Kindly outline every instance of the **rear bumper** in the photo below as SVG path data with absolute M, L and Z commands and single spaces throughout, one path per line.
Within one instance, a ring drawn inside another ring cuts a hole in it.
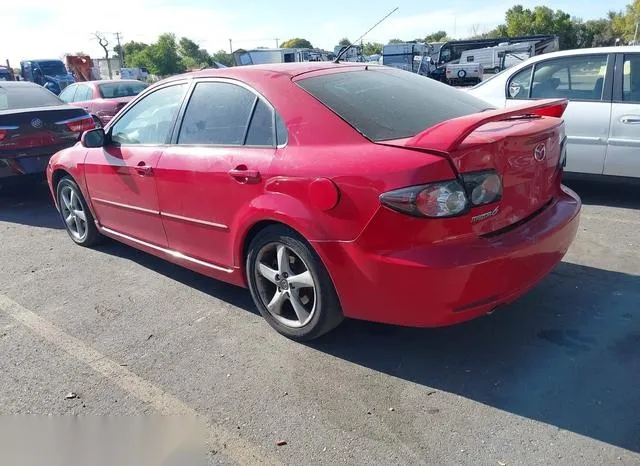
M 581 203 L 579 197 L 568 188 L 562 187 L 556 198 L 547 208 L 525 223 L 507 232 L 491 238 L 476 237 L 418 246 L 403 250 L 391 251 L 365 251 L 357 242 L 315 242 L 314 246 L 323 260 L 335 284 L 345 315 L 354 318 L 410 326 L 428 327 L 450 325 L 484 315 L 499 306 L 511 302 L 529 290 L 550 272 L 564 256 L 577 233 Z

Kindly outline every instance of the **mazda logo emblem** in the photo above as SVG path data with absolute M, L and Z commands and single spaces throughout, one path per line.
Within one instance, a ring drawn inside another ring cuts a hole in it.
M 42 120 L 38 118 L 35 118 L 31 120 L 31 126 L 35 128 L 40 128 L 44 125 L 43 124 Z
M 546 157 L 546 147 L 544 143 L 542 143 L 535 147 L 534 152 L 534 156 L 535 160 L 539 161 L 543 161 Z

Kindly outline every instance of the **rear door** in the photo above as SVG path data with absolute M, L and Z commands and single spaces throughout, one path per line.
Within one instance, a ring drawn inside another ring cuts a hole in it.
M 609 122 L 612 108 L 611 99 L 613 84 L 614 55 L 606 54 L 588 54 L 554 58 L 538 62 L 516 73 L 507 83 L 507 106 L 519 105 L 524 100 L 552 98 L 569 98 L 569 104 L 563 116 L 566 126 L 566 133 L 568 138 L 566 171 L 595 174 L 603 174 L 609 131 Z
M 265 178 L 276 152 L 275 113 L 270 104 L 251 89 L 236 82 L 215 79 L 199 81 L 194 87 L 172 146 L 163 153 L 157 168 L 157 185 L 161 213 L 170 248 L 186 255 L 220 267 L 233 267 L 232 242 L 237 219 L 246 207 L 264 191 Z
M 187 88 L 187 82 L 177 82 L 161 87 L 141 98 L 108 129 L 106 147 L 88 149 L 85 161 L 85 178 L 90 196 L 96 215 L 102 226 L 116 233 L 141 241 L 155 245 L 165 247 L 167 242 L 160 217 L 156 184 L 156 167 L 161 155 L 168 143 Z
M 612 107 L 610 131 L 604 170 L 605 175 L 633 177 L 640 177 L 640 54 L 616 54 L 616 70 L 614 92 L 614 99 Z

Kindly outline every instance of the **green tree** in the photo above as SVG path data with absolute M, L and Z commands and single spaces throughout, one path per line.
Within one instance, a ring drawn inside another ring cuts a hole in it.
M 375 42 L 368 42 L 363 45 L 363 55 L 367 55 L 382 54 L 383 44 Z
M 406 42 L 402 40 L 397 38 L 393 38 L 388 41 L 388 44 L 396 44 L 403 43 Z
M 507 10 L 505 17 L 505 24 L 498 27 L 495 31 L 497 37 L 503 33 L 507 36 L 512 37 L 524 35 L 543 34 L 550 34 L 559 35 L 560 48 L 573 48 L 577 46 L 576 22 L 571 19 L 570 15 L 561 10 L 553 10 L 545 6 L 536 6 L 533 10 L 525 8 L 521 5 L 517 5 Z
M 306 39 L 300 38 L 293 38 L 288 40 L 281 43 L 279 47 L 286 48 L 307 48 L 312 49 L 313 47 L 311 43 Z
M 130 67 L 134 67 L 133 58 L 136 54 L 141 52 L 149 46 L 146 44 L 141 42 L 129 41 L 122 46 L 123 55 L 125 63 L 125 66 Z
M 146 67 L 150 73 L 159 76 L 167 76 L 184 72 L 186 68 L 184 63 L 178 52 L 178 45 L 174 34 L 166 33 L 159 36 L 157 42 L 141 49 L 131 55 L 127 54 L 125 45 L 125 51 L 127 64 L 132 67 Z
M 347 46 L 351 45 L 351 41 L 347 38 L 345 38 L 347 37 L 343 38 L 339 41 L 338 45 L 343 46 Z
M 199 68 L 210 65 L 212 61 L 211 57 L 207 51 L 203 49 L 195 42 L 185 37 L 180 39 L 178 46 L 178 52 L 186 68 L 189 69 Z
M 232 54 L 228 53 L 223 50 L 219 50 L 219 51 L 212 55 L 211 60 L 212 58 L 212 62 L 217 62 L 222 64 L 226 66 L 234 66 L 235 64 Z
M 449 40 L 448 35 L 447 37 L 447 32 L 443 30 L 442 30 L 435 32 L 426 36 L 424 40 L 424 41 L 428 43 L 437 42 L 445 42 Z
M 627 5 L 624 13 L 609 12 L 609 16 L 612 22 L 612 26 L 614 30 L 625 43 L 629 43 L 631 41 L 640 39 L 640 29 L 638 29 L 638 35 L 636 38 L 636 30 L 640 21 L 640 0 L 633 0 L 632 4 Z

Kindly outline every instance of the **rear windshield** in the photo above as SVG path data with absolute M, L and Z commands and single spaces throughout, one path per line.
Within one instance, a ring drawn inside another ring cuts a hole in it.
M 388 68 L 370 68 L 369 70 L 341 72 L 302 79 L 296 83 L 308 92 L 370 140 L 379 141 L 411 137 L 426 129 L 449 119 L 483 111 L 490 108 L 489 104 L 466 93 L 423 76 L 410 72 Z
M 49 91 L 39 86 L 26 86 L 6 87 L 0 86 L 0 111 L 5 110 L 24 109 L 29 108 L 55 106 L 65 104 L 58 97 Z
M 120 83 L 107 83 L 98 85 L 100 93 L 103 98 L 110 98 L 127 97 L 136 96 L 146 88 L 147 84 L 140 82 L 124 82 Z

